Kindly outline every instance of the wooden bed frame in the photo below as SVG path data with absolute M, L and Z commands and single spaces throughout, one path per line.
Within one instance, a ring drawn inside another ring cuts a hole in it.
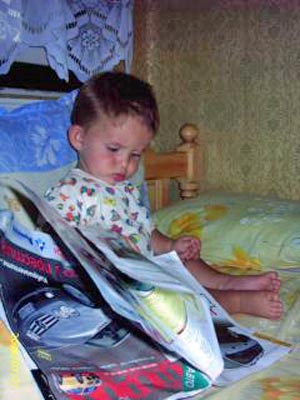
M 170 181 L 173 180 L 177 181 L 181 199 L 188 199 L 196 197 L 200 189 L 200 183 L 203 170 L 203 147 L 200 132 L 197 126 L 193 124 L 185 124 L 180 128 L 179 133 L 182 143 L 177 147 L 175 151 L 162 153 L 158 153 L 151 149 L 148 150 L 145 155 L 145 177 L 148 187 L 150 204 L 153 212 L 171 203 L 170 202 Z

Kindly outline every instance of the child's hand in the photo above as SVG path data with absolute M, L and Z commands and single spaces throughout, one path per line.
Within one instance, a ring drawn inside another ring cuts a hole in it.
M 174 240 L 173 245 L 173 250 L 175 250 L 182 261 L 186 261 L 198 259 L 200 256 L 200 250 L 201 244 L 200 240 L 194 237 L 190 236 L 185 236 Z

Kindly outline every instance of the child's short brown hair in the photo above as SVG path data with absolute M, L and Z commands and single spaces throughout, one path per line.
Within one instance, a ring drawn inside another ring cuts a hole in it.
M 74 104 L 71 119 L 72 124 L 77 124 L 85 128 L 89 127 L 91 123 L 100 118 L 103 113 L 108 116 L 116 117 L 122 114 L 132 115 L 136 115 L 142 118 L 146 125 L 156 134 L 159 124 L 159 113 L 156 100 L 151 86 L 147 83 L 137 78 L 132 75 L 120 72 L 106 72 L 95 76 L 88 80 L 80 89 Z

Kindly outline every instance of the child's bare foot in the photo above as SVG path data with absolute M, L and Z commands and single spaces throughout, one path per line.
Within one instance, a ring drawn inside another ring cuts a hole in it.
M 243 313 L 275 320 L 280 319 L 283 311 L 283 306 L 278 293 L 275 293 L 271 291 L 241 291 L 231 290 L 227 291 L 219 290 L 211 290 L 212 294 L 215 298 L 230 314 Z
M 269 291 L 273 292 L 278 293 L 280 289 L 280 280 L 277 273 L 272 271 L 273 272 L 268 272 L 258 275 L 236 276 L 229 275 L 224 278 L 224 283 L 221 282 L 221 287 L 218 289 L 225 290 L 235 290 L 258 291 Z
M 240 310 L 239 312 L 258 316 L 274 320 L 280 319 L 283 310 L 283 306 L 278 293 L 267 291 L 258 291 L 254 293 L 250 291 L 248 292 L 240 292 Z

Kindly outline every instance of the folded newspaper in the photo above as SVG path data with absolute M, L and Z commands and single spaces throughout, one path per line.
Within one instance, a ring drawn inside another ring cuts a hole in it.
M 0 272 L 1 297 L 9 326 L 33 362 L 27 364 L 35 371 L 34 376 L 43 377 L 38 382 L 45 398 L 76 399 L 79 394 L 94 399 L 179 399 L 209 390 L 212 386 L 227 385 L 249 374 L 267 367 L 287 353 L 289 348 L 254 336 L 251 331 L 238 325 L 184 267 L 175 252 L 151 258 L 145 258 L 134 253 L 115 252 L 110 246 L 110 238 L 94 227 L 87 227 L 78 231 L 70 226 L 41 198 L 24 185 L 14 182 L 13 186 L 33 203 L 51 227 L 51 234 L 27 229 L 16 221 L 10 211 L 0 211 Z

